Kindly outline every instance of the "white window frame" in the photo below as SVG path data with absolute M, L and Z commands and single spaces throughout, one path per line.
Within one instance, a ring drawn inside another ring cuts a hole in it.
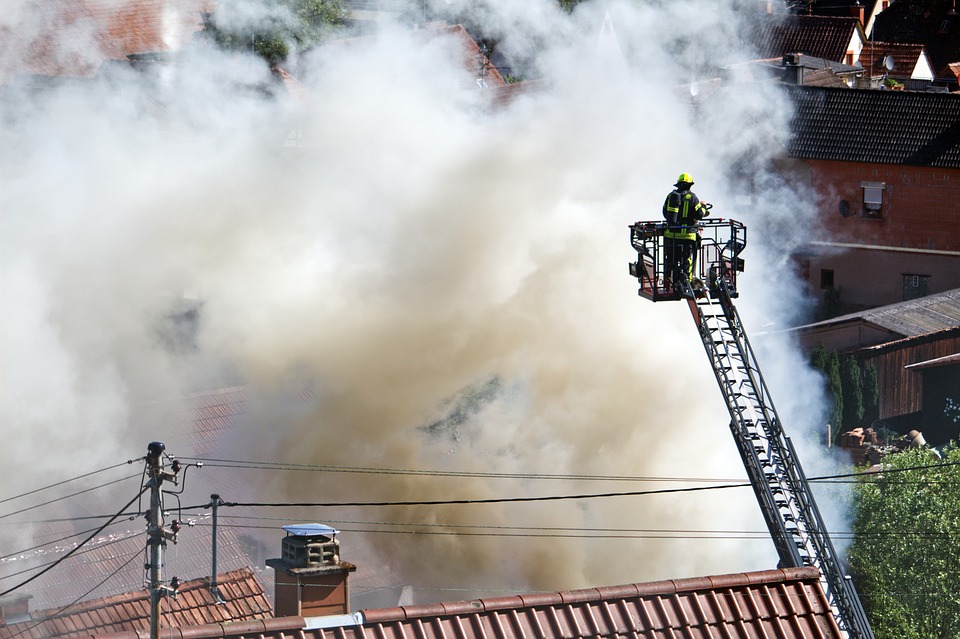
M 881 182 L 861 182 L 862 198 L 862 216 L 871 219 L 883 219 L 883 212 L 885 183 Z

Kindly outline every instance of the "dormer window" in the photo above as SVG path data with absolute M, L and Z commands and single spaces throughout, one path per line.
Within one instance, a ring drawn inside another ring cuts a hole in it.
M 885 183 L 868 183 L 866 182 L 861 184 L 863 196 L 863 217 L 875 219 L 882 219 L 883 198 Z

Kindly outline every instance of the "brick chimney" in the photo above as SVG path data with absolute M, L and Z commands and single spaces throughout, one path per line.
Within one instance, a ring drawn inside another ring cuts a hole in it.
M 858 18 L 861 26 L 865 26 L 864 22 L 865 18 L 865 7 L 858 2 L 856 4 L 850 7 L 850 16 Z
M 349 598 L 348 575 L 356 570 L 356 566 L 340 560 L 339 543 L 334 536 L 340 531 L 322 524 L 301 524 L 282 527 L 288 534 L 282 539 L 282 557 L 267 560 L 266 564 L 275 570 L 275 617 L 296 616 L 308 617 L 344 614 L 349 614 Z

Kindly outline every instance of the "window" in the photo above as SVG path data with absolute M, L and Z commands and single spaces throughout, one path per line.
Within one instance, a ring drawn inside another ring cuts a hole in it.
M 927 295 L 928 291 L 930 276 L 926 275 L 912 274 L 903 274 L 903 301 L 920 298 Z
M 875 219 L 882 219 L 883 198 L 885 183 L 871 183 L 865 182 L 861 184 L 863 196 L 863 217 Z
M 829 289 L 834 287 L 834 270 L 830 269 L 821 269 L 820 278 L 820 289 Z

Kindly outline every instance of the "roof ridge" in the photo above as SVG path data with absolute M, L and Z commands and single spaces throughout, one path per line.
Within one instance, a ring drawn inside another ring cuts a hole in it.
M 362 610 L 366 623 L 381 623 L 448 614 L 459 614 L 465 612 L 481 612 L 573 603 L 598 602 L 614 599 L 627 599 L 692 592 L 707 589 L 728 589 L 769 585 L 792 581 L 818 581 L 821 573 L 816 567 L 806 567 L 774 569 L 764 571 L 735 573 L 704 577 L 695 577 L 555 592 L 521 594 L 444 603 L 422 604 L 380 609 Z

